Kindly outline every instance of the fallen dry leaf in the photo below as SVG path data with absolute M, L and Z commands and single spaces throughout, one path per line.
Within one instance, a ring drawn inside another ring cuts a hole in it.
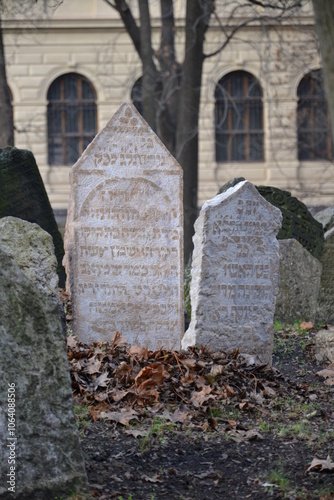
M 151 365 L 143 368 L 138 374 L 135 378 L 135 386 L 141 386 L 147 382 L 155 384 L 159 386 L 162 385 L 166 378 L 169 378 L 169 375 L 162 364 L 155 363 Z
M 314 328 L 314 324 L 310 321 L 311 322 L 302 322 L 300 325 L 300 329 L 308 331 L 312 330 Z
M 192 369 L 196 368 L 196 360 L 192 358 L 185 358 L 180 360 L 181 364 L 188 368 L 190 368 Z
M 117 412 L 101 412 L 100 414 L 100 418 L 113 421 L 119 423 L 123 425 L 128 426 L 131 420 L 135 419 L 138 420 L 138 413 L 135 411 L 131 409 L 126 410 L 124 408 L 123 411 Z
M 148 431 L 146 430 L 140 430 L 130 429 L 125 431 L 123 431 L 127 434 L 131 435 L 136 438 L 141 437 L 146 437 L 148 435 Z
M 87 362 L 83 370 L 86 373 L 92 374 L 100 372 L 101 363 L 102 362 L 97 359 L 93 357 L 87 361 Z
M 318 472 L 325 471 L 334 471 L 334 464 L 328 456 L 326 460 L 323 460 L 315 458 L 314 458 L 311 463 L 308 469 L 307 468 L 307 472 L 312 471 L 314 470 Z
M 162 414 L 162 416 L 173 423 L 183 423 L 186 421 L 189 414 L 188 412 L 183 412 L 178 409 L 173 413 L 170 413 L 166 408 Z
M 131 357 L 136 358 L 148 360 L 148 349 L 133 345 L 129 348 L 128 353 L 129 353 Z
M 94 390 L 96 390 L 99 386 L 104 387 L 108 386 L 107 385 L 107 383 L 110 379 L 108 377 L 108 372 L 105 372 L 101 374 L 93 383 Z
M 142 475 L 141 477 L 144 481 L 153 482 L 151 483 L 163 482 L 163 478 L 158 474 L 154 476 L 152 476 Z
M 203 405 L 203 403 L 211 399 L 215 399 L 213 398 L 215 397 L 209 394 L 213 391 L 212 390 L 209 386 L 205 386 L 201 391 L 194 391 L 191 396 L 191 401 L 196 408 L 197 408 Z
M 67 336 L 67 345 L 72 348 L 75 348 L 77 346 L 77 342 L 73 334 L 71 334 Z
M 316 373 L 316 375 L 322 377 L 326 379 L 326 378 L 330 378 L 334 377 L 334 370 L 327 368 Z
M 209 375 L 214 378 L 215 378 L 219 375 L 221 375 L 224 371 L 224 366 L 218 364 L 214 364 L 211 368 Z

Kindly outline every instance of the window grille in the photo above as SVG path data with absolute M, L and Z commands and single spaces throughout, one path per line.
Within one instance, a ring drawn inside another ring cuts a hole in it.
M 231 162 L 236 161 L 241 162 L 264 161 L 264 155 L 263 106 L 262 97 L 262 89 L 257 79 L 248 72 L 240 71 L 235 71 L 225 76 L 219 81 L 215 91 L 215 119 L 216 141 L 216 162 Z
M 97 131 L 97 121 L 96 94 L 94 89 L 90 82 L 83 76 L 75 73 L 69 73 L 57 78 L 51 85 L 47 94 L 48 104 L 47 116 L 48 126 L 48 143 L 49 165 L 71 165 L 76 162 L 86 148 L 96 135 Z
M 298 102 L 297 118 L 298 140 L 298 159 L 303 161 L 306 160 L 331 160 L 333 157 L 330 122 L 323 82 L 322 74 L 321 70 L 315 70 L 308 73 L 300 82 L 297 90 Z

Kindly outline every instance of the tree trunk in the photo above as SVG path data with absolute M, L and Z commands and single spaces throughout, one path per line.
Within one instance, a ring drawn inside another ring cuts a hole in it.
M 178 97 L 181 79 L 181 66 L 176 60 L 174 39 L 175 37 L 175 25 L 173 7 L 173 0 L 161 0 L 161 21 L 162 25 L 160 46 L 155 55 L 159 63 L 161 80 L 159 92 L 158 119 L 158 134 L 171 153 L 175 156 Z
M 157 132 L 156 119 L 156 104 L 155 93 L 157 82 L 157 72 L 153 60 L 153 53 L 151 39 L 151 24 L 150 20 L 148 0 L 138 0 L 140 15 L 141 29 L 140 27 L 141 53 L 140 52 L 143 70 L 142 83 L 142 98 L 144 114 L 144 117 L 154 132 Z
M 197 199 L 198 171 L 198 128 L 201 82 L 204 56 L 203 51 L 205 34 L 210 16 L 214 9 L 214 0 L 187 0 L 185 55 L 185 59 L 182 67 L 176 60 L 174 44 L 175 30 L 175 22 L 173 12 L 173 0 L 160 0 L 161 6 L 162 33 L 160 47 L 155 53 L 160 67 L 158 72 L 154 64 L 151 40 L 151 27 L 148 0 L 138 0 L 141 26 L 139 30 L 125 0 L 115 0 L 115 6 L 122 18 L 137 51 L 139 50 L 143 68 L 142 87 L 142 96 L 144 112 L 144 117 L 156 132 L 172 154 L 179 160 L 184 172 L 184 250 L 185 260 L 189 260 L 192 250 L 192 236 L 194 231 L 193 226 L 198 214 Z M 141 36 L 138 43 L 138 32 Z
M 14 134 L 13 115 L 10 95 L 9 90 L 7 83 L 4 51 L 3 40 L 3 33 L 1 23 L 1 16 L 0 18 L 0 148 L 8 146 L 14 146 Z
M 316 28 L 322 59 L 324 82 L 330 117 L 332 131 L 333 145 L 334 143 L 334 62 L 333 52 L 334 42 L 334 4 L 333 0 L 312 0 L 313 4 Z
M 213 7 L 212 3 L 198 0 L 187 0 L 185 57 L 182 69 L 182 79 L 179 97 L 176 143 L 176 157 L 183 169 L 184 175 L 184 257 L 187 262 L 193 250 L 192 238 L 194 230 L 193 226 L 198 214 L 197 198 L 198 180 L 198 126 L 202 72 L 204 57 L 203 53 L 205 33 L 208 27 L 208 20 Z

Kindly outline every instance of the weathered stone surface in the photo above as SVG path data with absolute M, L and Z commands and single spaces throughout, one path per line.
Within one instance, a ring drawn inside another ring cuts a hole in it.
M 325 360 L 329 360 L 329 361 L 334 363 L 334 328 L 327 329 L 329 330 L 324 329 L 319 331 L 316 335 L 315 342 L 315 355 L 319 361 Z
M 12 217 L 5 217 L 0 220 L 0 248 L 13 258 L 19 266 L 22 272 L 46 295 L 59 302 L 57 266 L 57 262 L 54 251 L 54 247 L 51 235 L 42 229 L 36 224 L 28 222 L 18 218 Z
M 322 266 L 322 270 L 318 303 L 317 316 L 317 320 L 326 323 L 334 324 L 334 227 L 325 233 L 325 245 L 321 260 Z
M 295 239 L 279 240 L 280 265 L 279 278 L 279 291 L 276 303 L 275 319 L 284 323 L 291 324 L 299 320 L 308 321 L 315 321 L 319 291 L 322 266 L 318 259 L 314 257 Z
M 7 147 L 0 150 L 0 219 L 6 216 L 11 216 L 26 220 L 39 225 L 52 236 L 58 265 L 59 287 L 65 287 L 65 272 L 62 266 L 62 261 L 64 253 L 62 237 L 58 229 L 57 225 L 42 179 L 33 154 L 29 151 L 12 147 Z
M 300 242 L 312 255 L 320 260 L 324 244 L 324 231 L 322 226 L 311 214 L 303 203 L 296 198 L 291 196 L 290 192 L 281 190 L 277 188 L 269 186 L 257 186 L 259 193 L 269 202 L 281 210 L 283 217 L 282 225 L 277 236 L 278 239 L 289 239 L 293 238 Z
M 191 297 L 192 314 L 190 326 L 184 336 L 182 343 L 183 350 L 194 344 L 207 346 L 213 350 L 221 349 L 228 350 L 239 348 L 242 353 L 254 355 L 258 363 L 271 363 L 273 344 L 273 321 L 278 283 L 279 255 L 276 235 L 281 223 L 282 216 L 279 210 L 264 199 L 250 182 L 245 181 L 240 183 L 205 203 L 195 224 L 194 248 L 192 268 Z
M 42 500 L 67 497 L 74 492 L 87 491 L 87 480 L 73 410 L 73 403 L 65 343 L 61 335 L 61 322 L 56 304 L 39 290 L 36 285 L 23 274 L 14 260 L 0 249 L 0 377 L 1 381 L 0 396 L 0 471 L 2 480 L 0 484 L 0 498 L 5 500 L 10 498 Z M 15 387 L 15 410 L 14 417 L 10 417 L 7 404 L 9 387 Z M 10 465 L 15 467 L 15 495 L 8 491 L 9 485 L 6 480 Z M 15 426 L 9 421 L 9 417 L 15 419 Z M 9 457 L 15 463 L 8 464 Z
M 96 137 L 71 170 L 71 193 L 65 237 L 65 260 L 72 300 L 74 330 L 80 341 L 111 340 L 117 329 L 131 343 L 154 349 L 161 347 L 179 350 L 183 329 L 184 316 L 183 295 L 183 250 L 182 169 L 132 105 L 123 104 L 101 132 Z

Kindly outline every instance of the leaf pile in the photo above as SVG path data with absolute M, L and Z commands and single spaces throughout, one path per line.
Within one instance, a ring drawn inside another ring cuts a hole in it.
M 133 419 L 141 420 L 150 412 L 162 416 L 174 423 L 190 424 L 203 428 L 217 428 L 217 416 L 223 407 L 233 404 L 241 411 L 246 412 L 256 409 L 265 411 L 275 405 L 275 399 L 285 394 L 285 390 L 281 381 L 279 372 L 266 366 L 254 366 L 250 357 L 242 357 L 237 350 L 228 353 L 221 351 L 212 353 L 204 347 L 189 349 L 186 354 L 162 349 L 154 352 L 142 347 L 134 346 L 129 347 L 119 333 L 116 333 L 112 343 L 101 342 L 90 345 L 80 344 L 71 334 L 68 338 L 68 355 L 73 391 L 78 401 L 89 406 L 89 410 L 94 420 L 102 418 L 126 425 Z M 231 426 L 232 422 L 228 419 L 227 424 Z

